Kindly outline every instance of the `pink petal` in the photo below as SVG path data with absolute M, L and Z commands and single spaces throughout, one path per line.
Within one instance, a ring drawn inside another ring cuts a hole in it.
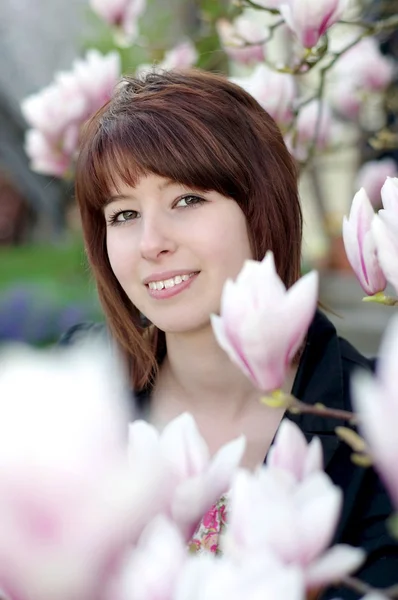
M 210 457 L 207 445 L 203 438 L 200 434 L 192 415 L 184 413 L 165 426 L 160 439 L 161 450 L 163 456 L 176 471 L 177 474 L 183 479 L 195 476 L 203 472 L 207 467 Z

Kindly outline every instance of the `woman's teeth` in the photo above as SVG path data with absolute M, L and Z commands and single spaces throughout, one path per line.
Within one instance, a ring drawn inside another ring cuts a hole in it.
M 168 279 L 163 281 L 150 282 L 148 285 L 149 288 L 153 290 L 161 290 L 165 288 L 168 289 L 173 287 L 176 285 L 180 284 L 184 281 L 186 281 L 196 273 L 192 273 L 188 275 L 178 275 L 173 278 Z

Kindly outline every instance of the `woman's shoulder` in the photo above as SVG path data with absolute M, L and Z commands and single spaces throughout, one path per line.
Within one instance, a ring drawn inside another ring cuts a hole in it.
M 87 340 L 98 339 L 106 341 L 110 340 L 109 332 L 104 322 L 85 322 L 74 325 L 62 334 L 57 345 L 63 347 L 78 344 L 82 342 L 86 342 Z
M 345 338 L 339 337 L 340 348 L 343 365 L 344 368 L 349 372 L 356 369 L 358 366 L 372 372 L 375 370 L 377 359 L 376 357 L 368 357 L 364 355 L 347 340 Z

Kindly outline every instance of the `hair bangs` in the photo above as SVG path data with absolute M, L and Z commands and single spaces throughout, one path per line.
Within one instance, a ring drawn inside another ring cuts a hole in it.
M 127 117 L 119 115 L 115 116 L 105 112 L 97 122 L 97 131 L 87 146 L 81 149 L 76 177 L 76 183 L 80 198 L 84 197 L 87 204 L 94 210 L 101 210 L 115 190 L 119 193 L 122 183 L 135 187 L 140 177 L 153 173 L 189 187 L 204 190 L 214 190 L 224 195 L 235 199 L 244 197 L 247 193 L 246 174 L 233 155 L 233 143 L 230 148 L 225 146 L 225 140 L 218 139 L 214 132 L 199 119 L 194 119 L 192 113 L 182 111 L 181 118 L 177 120 L 173 111 L 169 109 L 150 112 L 139 111 Z

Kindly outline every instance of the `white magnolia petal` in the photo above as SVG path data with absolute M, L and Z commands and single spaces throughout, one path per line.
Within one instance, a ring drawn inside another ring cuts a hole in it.
M 387 279 L 394 287 L 398 294 L 398 267 L 396 258 L 398 249 L 398 233 L 393 226 L 390 226 L 382 216 L 376 215 L 372 223 L 372 232 L 376 245 L 378 261 Z
M 208 464 L 210 456 L 206 442 L 201 435 L 193 418 L 188 412 L 183 414 L 169 422 L 164 429 L 160 437 L 160 443 L 161 451 L 165 459 L 175 470 L 178 476 L 183 479 L 201 474 Z
M 292 318 L 288 321 L 289 343 L 287 359 L 291 361 L 300 347 L 304 339 L 315 313 L 318 299 L 318 293 L 319 277 L 317 272 L 313 271 L 300 278 L 288 291 L 286 298 L 285 315 L 294 314 L 294 318 Z M 291 314 L 290 309 L 293 309 Z
M 302 432 L 293 422 L 288 419 L 283 419 L 280 425 L 273 444 L 268 452 L 267 459 L 267 466 L 285 469 L 292 473 L 299 481 L 301 478 L 307 451 L 307 442 Z
M 318 437 L 314 437 L 309 444 L 307 450 L 307 454 L 303 472 L 303 478 L 305 478 L 311 474 L 315 472 L 323 470 L 323 450 L 321 441 Z
M 385 182 L 381 189 L 381 193 L 382 201 L 384 209 L 392 212 L 398 214 L 398 177 L 387 177 Z M 397 168 L 395 164 L 395 171 Z
M 338 583 L 343 577 L 356 571 L 363 563 L 366 557 L 365 553 L 362 549 L 353 547 L 343 544 L 339 544 L 329 549 L 319 558 L 308 567 L 305 574 L 307 587 L 316 589 L 332 583 Z

